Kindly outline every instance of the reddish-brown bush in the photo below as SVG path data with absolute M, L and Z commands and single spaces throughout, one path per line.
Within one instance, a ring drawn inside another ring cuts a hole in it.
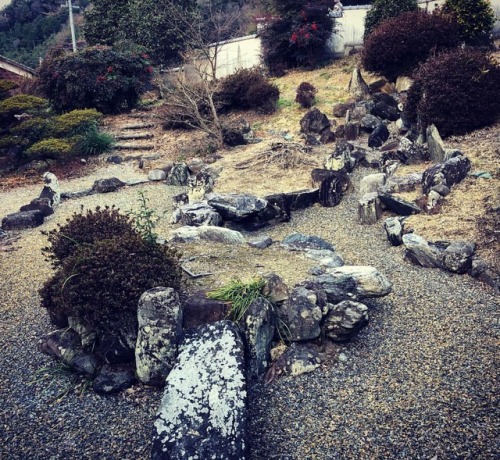
M 458 46 L 460 40 L 458 26 L 447 17 L 437 14 L 431 14 L 421 11 L 403 13 L 403 14 L 385 21 L 371 33 L 365 42 L 362 58 L 364 69 L 385 75 L 389 79 L 394 80 L 400 75 L 410 75 L 419 64 L 438 51 Z

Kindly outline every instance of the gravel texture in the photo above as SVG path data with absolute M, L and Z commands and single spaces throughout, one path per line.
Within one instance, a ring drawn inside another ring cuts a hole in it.
M 393 293 L 385 298 L 370 302 L 370 324 L 350 343 L 336 346 L 344 359 L 324 366 L 313 373 L 297 377 L 283 377 L 267 386 L 259 384 L 252 389 L 249 403 L 251 459 L 325 459 L 493 459 L 499 457 L 498 354 L 499 325 L 498 302 L 489 288 L 466 276 L 452 275 L 439 270 L 417 268 L 403 261 L 402 249 L 389 246 L 381 222 L 372 226 L 360 226 L 357 221 L 356 189 L 335 208 L 317 207 L 294 213 L 292 221 L 263 232 L 278 241 L 293 231 L 317 235 L 333 243 L 347 264 L 375 266 L 393 282 Z M 35 350 L 38 338 L 51 329 L 45 313 L 40 309 L 37 291 L 52 272 L 39 251 L 47 242 L 39 229 L 22 231 L 13 252 L 0 252 L 0 292 L 2 320 L 0 324 L 0 393 L 1 459 L 149 459 L 153 418 L 162 392 L 138 385 L 117 396 L 98 396 L 64 372 L 49 373 L 42 368 L 56 369 L 53 360 Z M 153 208 L 169 213 L 172 197 L 179 189 L 156 183 L 125 188 L 115 193 L 96 195 L 64 202 L 41 228 L 48 231 L 83 205 L 92 209 L 97 205 L 114 204 L 124 210 L 137 206 L 137 190 L 145 191 Z M 37 195 L 42 186 L 1 193 L 0 216 L 13 212 Z M 124 168 L 113 174 L 103 170 L 90 177 L 61 185 L 63 191 L 89 188 L 95 179 L 115 175 L 123 180 L 135 179 L 136 172 Z M 279 259 L 281 253 L 273 246 L 262 253 Z M 367 170 L 355 173 L 355 184 Z M 159 232 L 167 233 L 168 225 L 164 223 Z

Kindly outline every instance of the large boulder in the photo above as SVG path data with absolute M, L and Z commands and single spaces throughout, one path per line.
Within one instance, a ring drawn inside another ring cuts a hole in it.
M 348 266 L 346 265 L 341 267 L 328 269 L 327 268 L 326 273 L 342 280 L 346 277 L 350 278 L 355 282 L 356 288 L 356 294 L 358 298 L 362 298 L 379 297 L 387 295 L 392 291 L 392 283 L 381 273 L 376 268 L 369 266 Z
M 222 225 L 222 218 L 220 214 L 216 212 L 214 208 L 204 201 L 200 202 L 197 202 L 180 207 L 179 209 L 181 217 L 181 224 L 188 226 L 218 226 Z
M 423 174 L 422 181 L 423 192 L 428 194 L 430 190 L 444 185 L 449 188 L 463 180 L 469 172 L 471 168 L 471 162 L 466 156 L 458 156 L 448 160 L 445 163 L 437 164 L 427 169 Z
M 236 325 L 227 320 L 194 329 L 186 335 L 180 346 L 177 363 L 167 378 L 164 394 L 159 408 L 154 426 L 152 451 L 151 456 L 152 460 L 180 460 L 197 459 L 242 460 L 246 458 L 246 394 L 244 352 L 243 344 Z
M 400 118 L 400 113 L 397 108 L 390 105 L 384 101 L 378 101 L 371 110 L 371 114 L 380 118 L 383 120 L 395 121 Z
M 239 222 L 255 218 L 266 209 L 268 203 L 265 199 L 256 197 L 248 194 L 224 194 L 210 193 L 206 195 L 207 203 L 220 214 L 224 220 Z
M 202 242 L 202 241 L 229 244 L 242 244 L 246 241 L 240 232 L 221 227 L 207 226 L 196 227 L 184 226 L 170 232 L 170 241 L 179 243 Z
M 338 342 L 343 342 L 348 340 L 358 332 L 368 321 L 368 307 L 361 303 L 347 300 L 343 301 L 336 305 L 329 305 L 329 309 L 324 319 L 325 335 L 332 340 Z
M 182 333 L 182 310 L 178 294 L 173 288 L 156 287 L 143 293 L 139 300 L 137 315 L 138 319 L 138 334 L 135 352 L 137 375 L 140 381 L 148 385 L 163 386 L 166 377 L 174 365 L 177 353 L 177 346 Z
M 475 251 L 475 243 L 459 242 L 451 242 L 443 252 L 443 260 L 442 258 L 443 267 L 449 271 L 460 274 L 466 273 L 472 266 L 472 262 Z
M 2 230 L 18 230 L 37 227 L 43 224 L 44 220 L 43 212 L 39 208 L 38 209 L 25 211 L 9 214 L 2 219 Z
M 288 339 L 292 341 L 301 341 L 312 340 L 320 336 L 321 330 L 321 321 L 323 317 L 323 309 L 326 304 L 326 297 L 320 286 L 311 282 L 309 285 L 295 287 L 292 291 L 288 300 L 283 303 L 278 309 L 278 314 L 280 319 L 286 325 L 289 336 Z
M 36 198 L 29 203 L 31 204 L 21 206 L 20 211 L 21 212 L 40 210 L 44 217 L 48 217 L 54 213 L 54 210 L 51 204 L 51 200 L 48 198 Z

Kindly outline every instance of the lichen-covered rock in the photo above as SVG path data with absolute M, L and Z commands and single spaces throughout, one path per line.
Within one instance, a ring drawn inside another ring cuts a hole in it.
M 140 381 L 148 385 L 163 386 L 166 377 L 174 365 L 177 353 L 177 348 L 182 332 L 182 309 L 177 292 L 171 288 L 157 287 L 144 292 L 139 301 L 137 314 L 138 318 L 138 334 L 135 352 L 137 375 Z
M 326 297 L 319 285 L 311 285 L 307 286 L 298 286 L 293 289 L 288 300 L 281 305 L 278 310 L 278 314 L 280 318 L 287 327 L 290 341 L 300 341 L 311 340 L 319 337 L 321 330 L 320 326 L 323 315 L 323 308 L 326 304 Z
M 324 320 L 325 335 L 333 341 L 342 342 L 347 341 L 359 331 L 368 321 L 368 307 L 362 303 L 351 301 L 343 301 L 336 305 L 329 305 L 329 310 Z
M 341 267 L 329 269 L 327 269 L 326 273 L 339 278 L 349 277 L 355 282 L 356 288 L 356 294 L 358 298 L 375 297 L 385 296 L 392 291 L 392 283 L 381 273 L 376 268 L 369 266 L 349 266 L 345 265 Z
M 257 378 L 264 373 L 270 363 L 270 354 L 271 346 L 275 331 L 275 326 L 276 322 L 274 309 L 271 303 L 262 297 L 259 297 L 249 306 L 243 320 L 242 319 L 245 338 L 247 363 L 247 376 L 251 379 Z
M 198 201 L 203 201 L 208 193 L 212 192 L 214 184 L 214 180 L 213 176 L 209 173 L 205 171 L 201 171 L 196 174 L 191 175 L 188 179 L 187 193 L 188 197 L 190 203 L 194 203 Z
M 175 163 L 172 167 L 167 176 L 166 180 L 166 184 L 172 186 L 186 186 L 188 183 L 188 179 L 190 175 L 190 171 L 188 167 L 185 163 Z
M 270 273 L 263 276 L 263 280 L 266 281 L 262 291 L 263 295 L 275 304 L 281 303 L 288 299 L 289 295 L 289 288 L 284 282 L 276 273 Z
M 46 172 L 43 176 L 44 182 L 45 184 L 40 194 L 39 199 L 48 199 L 50 207 L 54 208 L 60 204 L 61 198 L 61 193 L 59 183 L 57 178 L 54 174 L 50 172 Z
M 352 171 L 354 161 L 351 157 L 351 153 L 355 148 L 349 143 L 345 141 L 339 141 L 336 145 L 334 152 L 326 157 L 324 164 L 325 169 L 340 172 L 348 172 Z
M 472 261 L 475 251 L 475 243 L 457 242 L 452 242 L 443 252 L 443 266 L 449 271 L 460 274 L 466 273 L 472 267 Z
M 416 143 L 405 137 L 400 139 L 397 151 L 398 158 L 405 164 L 412 164 L 419 163 L 428 159 L 429 155 L 428 149 L 422 144 Z
M 246 428 L 246 395 L 244 356 L 243 344 L 236 325 L 228 320 L 200 327 L 187 334 L 180 346 L 177 363 L 167 378 L 163 398 L 158 411 L 154 427 L 152 452 L 151 456 L 152 460 L 184 460 L 193 459 L 244 460 L 246 456 L 245 432 Z
M 209 242 L 215 242 L 227 244 L 242 244 L 246 241 L 240 232 L 221 227 L 209 226 L 193 227 L 189 226 L 185 226 L 170 232 L 170 241 L 182 243 L 206 241 Z
M 18 230 L 38 227 L 43 224 L 44 220 L 44 216 L 41 210 L 38 209 L 34 210 L 20 212 L 9 214 L 2 219 L 2 230 Z
M 380 191 L 384 193 L 394 193 L 409 192 L 414 190 L 421 185 L 422 181 L 422 173 L 413 173 L 403 176 L 390 176 Z
M 371 95 L 370 89 L 365 81 L 362 76 L 359 67 L 356 67 L 353 71 L 348 86 L 348 92 L 356 98 L 359 99 L 368 99 Z
M 312 372 L 319 367 L 322 361 L 319 353 L 317 347 L 309 343 L 301 343 L 293 342 L 277 359 L 273 364 L 266 376 L 265 381 L 269 382 L 273 380 L 278 376 L 284 374 L 292 376 L 296 376 Z

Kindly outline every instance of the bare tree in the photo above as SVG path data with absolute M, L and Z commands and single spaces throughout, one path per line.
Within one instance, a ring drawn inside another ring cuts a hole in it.
M 213 137 L 221 147 L 223 143 L 222 125 L 219 116 L 219 111 L 224 102 L 218 97 L 220 85 L 217 74 L 220 53 L 225 40 L 237 32 L 239 21 L 238 10 L 224 11 L 214 8 L 210 0 L 204 7 L 195 11 L 187 12 L 176 7 L 174 2 L 170 0 L 169 13 L 174 14 L 177 31 L 183 39 L 185 46 L 185 50 L 182 54 L 184 63 L 164 89 L 164 95 L 169 112 L 169 122 L 180 123 L 201 130 Z

